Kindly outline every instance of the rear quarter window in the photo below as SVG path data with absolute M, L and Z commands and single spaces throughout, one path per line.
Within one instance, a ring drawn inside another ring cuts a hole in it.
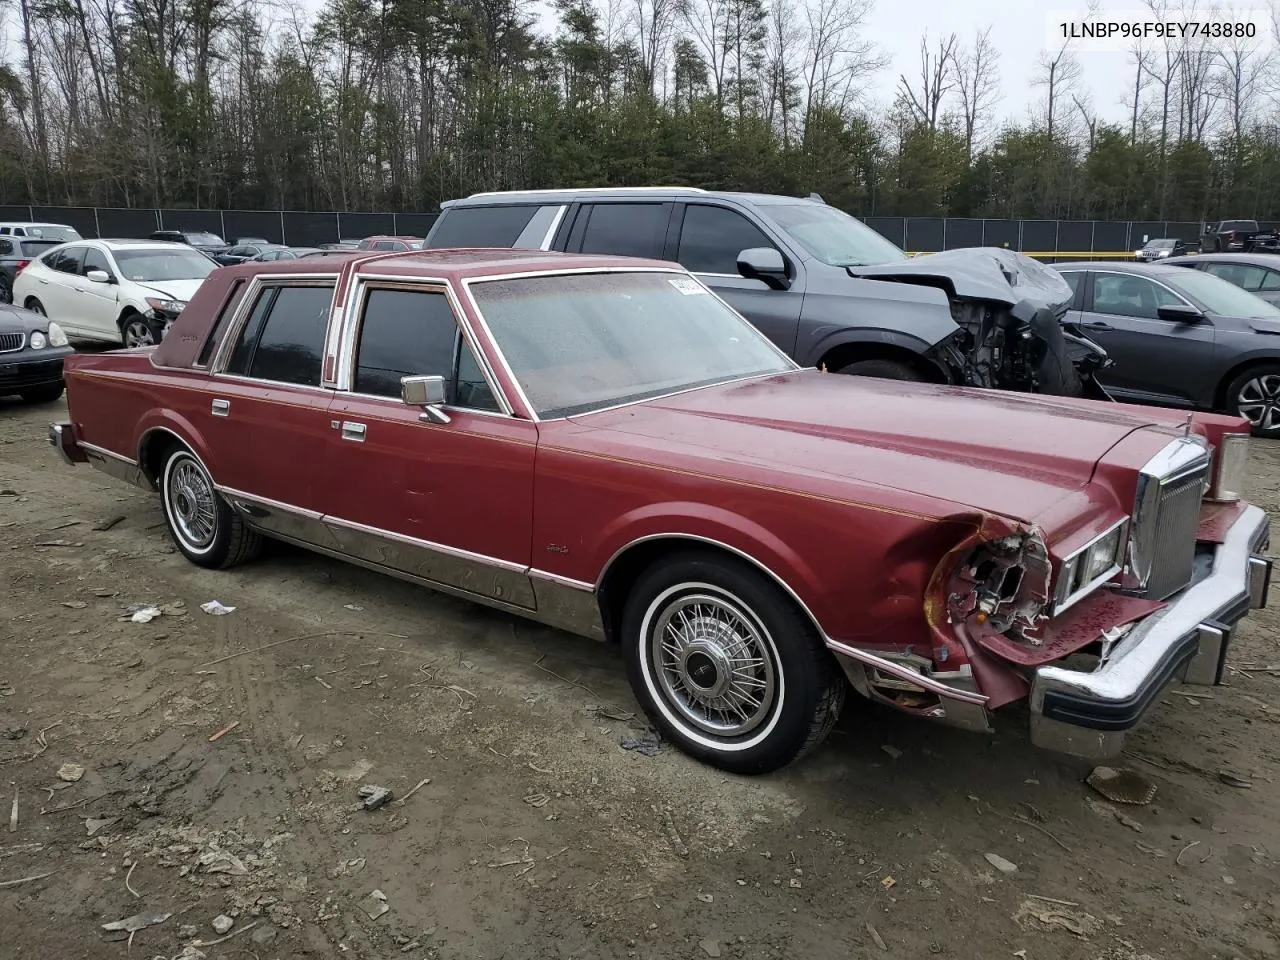
M 522 205 L 457 207 L 445 211 L 435 225 L 426 244 L 429 248 L 460 247 L 512 247 L 540 207 L 536 203 Z

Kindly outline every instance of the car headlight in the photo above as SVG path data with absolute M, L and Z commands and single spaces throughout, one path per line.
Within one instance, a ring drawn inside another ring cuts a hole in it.
M 51 321 L 48 326 L 47 339 L 49 347 L 62 347 L 68 345 L 68 339 L 65 333 L 59 325 Z
M 151 308 L 162 313 L 171 314 L 178 314 L 182 312 L 187 304 L 183 301 L 155 298 L 147 297 L 146 301 Z
M 1123 535 L 1128 519 L 1119 522 L 1078 550 L 1064 559 L 1055 592 L 1055 614 L 1082 598 L 1117 573 L 1123 564 L 1124 539 Z
M 46 335 L 38 331 L 34 331 L 30 334 L 29 341 L 29 345 L 31 349 L 36 350 L 43 349 L 46 345 Z
M 1242 433 L 1226 434 L 1221 437 L 1216 453 L 1216 467 L 1207 498 L 1219 502 L 1232 502 L 1242 500 L 1250 448 L 1250 435 Z

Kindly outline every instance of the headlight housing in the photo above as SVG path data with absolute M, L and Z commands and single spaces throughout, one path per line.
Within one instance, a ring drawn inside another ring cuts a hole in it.
M 65 333 L 59 325 L 54 322 L 50 322 L 48 326 L 47 339 L 49 347 L 62 347 L 68 345 L 68 339 Z
M 36 350 L 43 349 L 46 345 L 46 335 L 39 331 L 33 331 L 29 337 L 29 345 L 31 349 Z
M 1054 591 L 1054 615 L 1061 612 L 1119 573 L 1123 565 L 1125 541 L 1124 534 L 1128 519 L 1118 522 L 1078 550 L 1066 557 L 1063 561 L 1059 578 Z
M 151 308 L 156 311 L 163 314 L 174 316 L 182 312 L 187 304 L 186 301 L 182 301 L 149 297 L 145 300 Z
M 1236 434 L 1224 434 L 1220 439 L 1215 455 L 1215 468 L 1207 499 L 1219 502 L 1237 502 L 1243 497 L 1250 447 L 1250 435 L 1242 433 Z

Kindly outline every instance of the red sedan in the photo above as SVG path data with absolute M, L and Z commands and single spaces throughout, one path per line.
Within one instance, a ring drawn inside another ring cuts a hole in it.
M 1170 681 L 1218 683 L 1237 622 L 1265 601 L 1270 573 L 1267 515 L 1240 497 L 1249 424 L 1233 418 L 802 371 L 690 274 L 673 264 L 513 250 L 435 250 L 238 266 L 211 274 L 159 346 L 74 357 L 65 365 L 70 421 L 52 425 L 50 439 L 63 455 L 159 492 L 172 540 L 191 562 L 220 569 L 252 558 L 263 535 L 288 541 L 574 632 L 623 645 L 633 691 L 662 734 L 693 755 L 729 770 L 761 773 L 790 762 L 823 740 L 848 690 L 929 720 L 986 731 L 999 708 L 1028 699 L 1035 743 L 1080 755 L 1114 754 Z

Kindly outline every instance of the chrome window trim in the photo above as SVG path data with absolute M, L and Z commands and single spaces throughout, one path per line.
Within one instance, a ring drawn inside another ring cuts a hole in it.
M 1128 539 L 1122 533 L 1118 547 L 1121 557 L 1120 562 L 1114 562 L 1102 573 L 1073 593 L 1062 596 L 1061 592 L 1065 583 L 1064 572 L 1069 562 L 1086 554 L 1093 546 L 1130 522 L 1130 518 L 1125 517 L 1110 526 L 1076 550 L 1063 557 L 1059 572 L 1060 580 L 1054 591 L 1055 599 L 1049 616 L 1057 616 L 1091 594 L 1098 588 L 1121 572 L 1123 568 L 1123 557 L 1127 555 Z
M 252 377 L 238 374 L 215 373 L 210 375 L 211 381 L 224 381 L 234 383 L 254 384 L 280 388 L 286 388 L 332 395 L 337 392 L 331 387 L 303 384 Z
M 1131 277 L 1146 280 L 1162 288 L 1171 294 L 1184 305 L 1196 309 L 1200 309 L 1183 295 L 1158 279 L 1139 272 L 1131 272 L 1102 269 L 1091 270 L 1096 275 L 1103 274 L 1111 276 Z M 1135 317 L 1130 314 L 1120 314 L 1092 309 L 1086 312 L 1097 312 L 1109 316 L 1127 316 L 1137 319 L 1145 320 L 1158 318 Z M 1095 297 L 1091 295 L 1091 306 L 1094 306 Z M 1096 285 L 1093 292 L 1096 293 Z
M 539 423 L 569 420 L 569 416 L 545 418 L 538 415 L 506 358 L 498 339 L 488 325 L 471 288 L 475 284 L 529 278 L 607 273 L 668 273 L 689 277 L 702 286 L 706 293 L 749 325 L 748 321 L 738 311 L 686 269 L 678 266 L 604 266 L 600 267 L 570 267 L 462 278 L 461 285 L 477 321 L 492 343 L 497 358 L 532 420 Z M 713 384 L 681 388 L 665 394 L 627 401 L 578 414 L 571 415 L 576 418 L 676 396 L 713 386 L 719 386 L 777 375 L 776 372 L 739 377 Z M 795 372 L 803 369 L 771 341 L 757 330 L 760 338 L 790 370 L 781 372 Z
M 250 278 L 233 316 L 207 367 L 203 368 L 212 377 L 226 376 L 246 379 L 256 383 L 279 383 L 235 374 L 225 374 L 235 342 L 244 326 L 261 292 L 265 287 L 286 285 L 299 286 L 330 286 L 335 289 L 331 297 L 331 311 L 325 338 L 322 342 L 327 350 L 328 332 L 332 325 L 332 303 L 339 278 L 338 273 L 320 273 L 272 274 L 268 273 L 256 274 Z M 321 357 L 321 383 L 314 389 L 323 389 L 325 356 Z M 293 383 L 288 386 L 301 386 Z
M 402 402 L 393 398 L 357 393 L 354 389 L 357 344 L 363 320 L 364 304 L 370 291 L 379 289 L 406 290 L 410 292 L 444 294 L 447 298 L 457 326 L 476 358 L 486 382 L 501 408 L 500 412 L 484 411 L 450 404 L 445 406 L 458 410 L 507 417 L 514 417 L 513 407 L 502 388 L 485 352 L 481 350 L 469 325 L 461 302 L 451 284 L 443 279 L 407 277 L 367 277 L 356 274 L 350 284 L 344 320 L 336 347 L 338 358 L 334 377 L 335 389 L 351 396 L 372 396 L 382 400 L 390 400 L 402 406 Z

